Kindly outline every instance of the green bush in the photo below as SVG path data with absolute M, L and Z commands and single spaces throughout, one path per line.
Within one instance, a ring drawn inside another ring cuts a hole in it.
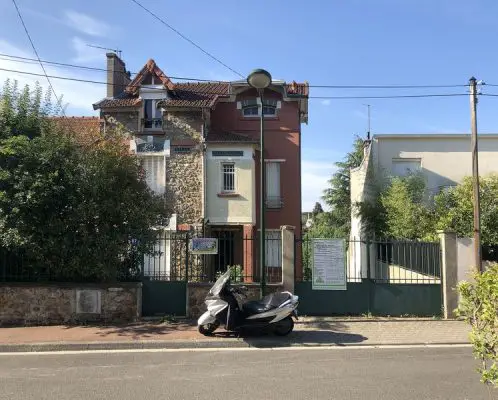
M 498 264 L 494 264 L 488 270 L 481 274 L 477 272 L 473 274 L 474 282 L 463 282 L 459 284 L 458 289 L 461 296 L 461 302 L 457 314 L 465 318 L 472 328 L 470 338 L 473 348 L 475 357 L 481 361 L 482 365 L 478 370 L 481 375 L 481 381 L 486 384 L 493 385 L 498 388 Z

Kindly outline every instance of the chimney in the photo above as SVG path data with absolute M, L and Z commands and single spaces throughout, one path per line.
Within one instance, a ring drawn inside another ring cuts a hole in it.
M 129 74 L 126 70 L 125 62 L 114 53 L 110 52 L 106 53 L 107 59 L 107 97 L 115 97 L 122 93 L 127 85 L 130 83 L 130 79 Z

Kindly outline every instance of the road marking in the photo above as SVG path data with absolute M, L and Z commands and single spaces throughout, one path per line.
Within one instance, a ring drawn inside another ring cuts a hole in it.
M 424 344 L 402 345 L 353 345 L 317 346 L 269 347 L 257 348 L 259 347 L 223 348 L 180 348 L 176 349 L 168 348 L 146 349 L 110 349 L 88 350 L 45 351 L 15 352 L 0 352 L 0 356 L 29 356 L 52 355 L 109 354 L 142 353 L 195 353 L 236 352 L 259 351 L 305 351 L 328 350 L 345 351 L 349 350 L 396 349 L 417 349 L 424 348 L 431 349 L 454 348 L 471 348 L 472 344 Z

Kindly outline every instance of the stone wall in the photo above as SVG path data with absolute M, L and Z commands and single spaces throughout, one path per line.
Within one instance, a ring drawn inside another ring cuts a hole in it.
M 102 322 L 135 321 L 141 317 L 142 283 L 123 283 L 114 285 L 64 284 L 12 284 L 0 285 L 0 326 L 21 325 L 69 324 L 87 322 Z
M 116 122 L 121 125 L 127 132 L 133 135 L 137 133 L 140 128 L 139 121 L 139 109 L 128 109 L 130 110 L 116 111 L 111 111 L 101 112 L 102 116 L 106 121 L 106 127 L 111 129 L 117 126 Z
M 206 307 L 204 303 L 207 294 L 212 286 L 212 284 L 192 283 L 188 283 L 188 314 L 189 318 L 197 318 L 206 311 Z M 260 299 L 260 286 L 256 284 L 246 285 L 247 289 L 247 300 L 255 300 Z M 266 285 L 266 293 L 271 293 L 284 290 L 281 285 Z

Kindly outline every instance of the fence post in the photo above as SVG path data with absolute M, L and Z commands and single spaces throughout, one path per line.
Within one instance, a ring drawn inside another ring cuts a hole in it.
M 188 284 L 189 277 L 188 275 L 189 263 L 189 233 L 187 230 L 185 240 L 185 280 Z
M 440 239 L 441 251 L 441 283 L 444 319 L 455 318 L 455 310 L 458 306 L 458 295 L 456 288 L 458 282 L 457 237 L 456 233 L 452 232 L 438 231 Z
M 295 237 L 294 233 L 295 227 L 286 225 L 281 227 L 281 235 L 282 257 L 282 281 L 283 289 L 292 293 L 294 293 L 295 279 Z
M 369 315 L 372 311 L 371 302 L 372 304 L 372 289 L 373 283 L 371 277 L 371 272 L 370 267 L 371 269 L 370 248 L 371 241 L 367 238 L 365 242 L 366 244 L 366 252 L 367 279 L 368 297 L 367 308 L 367 312 Z

